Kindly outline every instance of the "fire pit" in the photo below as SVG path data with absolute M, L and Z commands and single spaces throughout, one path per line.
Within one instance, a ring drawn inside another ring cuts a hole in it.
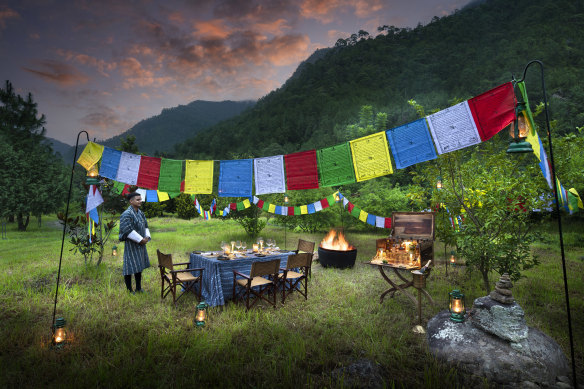
M 357 253 L 357 249 L 349 244 L 346 240 L 343 234 L 339 232 L 337 237 L 337 232 L 333 229 L 324 238 L 318 248 L 318 254 L 319 262 L 323 267 L 348 268 L 352 268 L 355 263 Z

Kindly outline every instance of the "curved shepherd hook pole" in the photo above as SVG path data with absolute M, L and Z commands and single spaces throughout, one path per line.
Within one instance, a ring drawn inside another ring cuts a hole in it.
M 87 141 L 89 142 L 89 136 L 87 131 L 83 130 L 78 133 L 75 148 L 69 187 L 65 216 L 63 227 L 62 242 L 59 263 L 55 296 L 54 307 L 52 319 L 52 327 L 50 328 L 55 328 L 55 319 L 57 302 L 61 268 L 64 245 L 64 242 L 66 231 L 70 199 L 71 195 L 73 178 L 77 156 L 77 151 L 79 144 L 79 139 L 81 134 L 85 133 L 87 137 Z
M 544 66 L 542 61 L 538 60 L 532 60 L 524 67 L 523 77 L 516 82 L 524 82 L 528 68 L 533 64 L 538 64 L 541 71 L 541 82 L 543 93 L 545 112 L 547 134 L 549 143 L 551 172 L 555 201 L 555 208 L 557 213 L 560 245 L 564 283 L 565 296 L 567 313 L 570 346 L 572 371 L 574 387 L 578 388 L 577 381 L 574 350 L 573 339 L 573 334 L 571 320 L 571 314 L 568 289 L 566 266 L 564 248 L 562 228 L 561 215 L 560 211 L 554 159 L 549 117 L 547 97 L 544 75 Z

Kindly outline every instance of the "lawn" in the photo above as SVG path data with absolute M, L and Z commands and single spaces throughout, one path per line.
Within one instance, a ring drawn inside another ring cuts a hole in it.
M 156 249 L 173 254 L 175 261 L 188 261 L 188 253 L 194 249 L 217 250 L 222 240 L 246 239 L 243 229 L 233 221 L 195 219 L 188 221 L 167 217 L 149 219 L 153 240 L 147 245 L 152 267 L 143 272 L 144 294 L 132 295 L 126 292 L 121 273 L 122 256 L 111 257 L 111 241 L 101 266 L 84 266 L 82 257 L 71 253 L 66 242 L 62 268 L 57 314 L 66 318 L 70 343 L 58 352 L 50 347 L 50 330 L 62 232 L 55 217 L 45 217 L 41 227 L 34 223 L 27 232 L 18 232 L 13 224 L 8 224 L 7 239 L 0 242 L 0 387 L 196 387 L 343 387 L 345 382 L 342 376 L 332 374 L 335 369 L 366 359 L 380 366 L 383 387 L 462 387 L 461 373 L 440 364 L 428 353 L 426 338 L 411 331 L 417 323 L 416 310 L 407 297 L 399 294 L 379 304 L 379 295 L 387 286 L 376 269 L 364 264 L 375 252 L 375 239 L 386 236 L 383 230 L 370 233 L 347 231 L 347 239 L 358 248 L 357 264 L 352 270 L 323 269 L 317 262 L 313 265 L 308 301 L 296 293 L 275 310 L 263 304 L 246 313 L 242 305 L 230 303 L 209 310 L 209 320 L 204 328 L 195 328 L 193 318 L 197 301 L 193 295 L 183 297 L 174 308 L 171 299 L 160 300 L 160 276 L 157 268 Z M 555 223 L 540 232 L 541 240 L 532 247 L 542 264 L 525 272 L 525 277 L 514 284 L 513 295 L 525 311 L 528 325 L 538 328 L 558 341 L 568 358 L 570 354 L 561 265 Z M 580 382 L 584 382 L 584 252 L 582 223 L 574 221 L 565 226 L 566 253 L 577 367 Z M 468 308 L 474 299 L 485 295 L 479 273 L 457 268 L 446 275 L 441 242 L 435 242 L 437 264 L 426 285 L 436 303 L 435 307 L 423 302 L 423 323 L 447 306 L 448 292 L 457 287 L 465 293 Z M 320 242 L 326 231 L 310 234 L 287 231 L 287 248 L 295 247 L 298 238 Z M 284 228 L 268 224 L 261 236 L 275 239 L 282 248 L 284 239 Z M 498 276 L 492 274 L 493 286 Z

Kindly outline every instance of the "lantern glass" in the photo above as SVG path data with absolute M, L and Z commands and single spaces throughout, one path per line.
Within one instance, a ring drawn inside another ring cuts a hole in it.
M 533 149 L 530 143 L 525 141 L 530 131 L 530 126 L 528 121 L 525 115 L 525 109 L 523 104 L 519 103 L 516 109 L 516 118 L 515 122 L 510 125 L 510 136 L 512 140 L 507 150 L 507 153 L 524 153 L 533 152 Z
M 289 198 L 286 194 L 284 197 L 284 203 L 287 204 L 289 203 Z
M 55 324 L 53 328 L 53 335 L 52 342 L 54 346 L 59 348 L 63 346 L 65 346 L 64 345 L 66 341 L 66 332 L 65 323 L 66 325 L 65 319 L 61 317 L 56 319 Z
M 112 256 L 117 256 L 117 247 L 115 244 L 112 248 Z
M 439 177 L 436 184 L 436 188 L 438 189 L 442 189 L 442 182 L 440 177 Z
M 452 266 L 453 264 L 453 267 L 456 263 L 456 256 L 454 251 L 451 251 L 450 262 Z
M 95 164 L 87 170 L 86 180 L 85 181 L 87 185 L 95 185 L 99 184 L 97 163 Z
M 205 321 L 207 320 L 207 311 L 208 305 L 206 302 L 202 302 L 197 305 L 197 310 L 195 316 L 195 324 L 197 327 L 201 327 L 205 325 Z
M 466 311 L 465 310 L 464 294 L 460 292 L 461 291 L 456 289 L 449 293 L 449 301 L 450 319 L 455 322 L 463 322 Z

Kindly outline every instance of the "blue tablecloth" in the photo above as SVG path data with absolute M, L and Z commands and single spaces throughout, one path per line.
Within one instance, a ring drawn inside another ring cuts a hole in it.
M 190 253 L 190 268 L 204 268 L 202 284 L 202 298 L 211 306 L 224 305 L 226 301 L 232 299 L 233 295 L 233 269 L 244 274 L 250 274 L 252 263 L 259 261 L 267 261 L 275 259 L 280 259 L 280 267 L 285 267 L 289 256 L 294 252 L 287 252 L 263 257 L 252 256 L 228 260 L 218 260 L 216 256 L 207 256 L 200 254 Z

